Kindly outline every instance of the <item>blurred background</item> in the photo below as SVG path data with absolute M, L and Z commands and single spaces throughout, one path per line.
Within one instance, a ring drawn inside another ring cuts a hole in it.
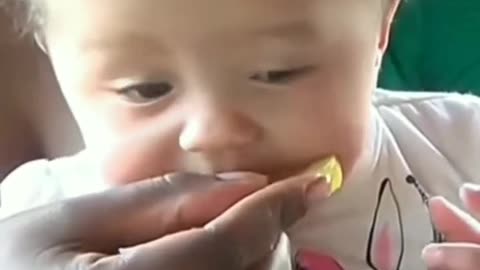
M 51 158 L 76 152 L 82 145 L 78 130 L 60 92 L 47 58 L 35 45 L 33 39 L 29 36 L 21 37 L 18 31 L 13 27 L 11 18 L 5 15 L 5 11 L 0 8 L 0 181 L 15 167 L 29 160 L 40 158 Z
M 395 21 L 390 46 L 385 56 L 379 83 L 382 88 L 393 89 L 437 91 L 441 90 L 448 91 L 473 92 L 480 95 L 480 0 L 406 0 L 403 4 Z
M 421 91 L 453 91 L 480 94 L 480 0 L 408 0 L 402 6 L 394 24 L 390 47 L 385 56 L 378 87 L 396 90 Z M 15 167 L 29 160 L 40 158 L 51 158 L 74 153 L 83 147 L 77 126 L 76 126 L 61 94 L 47 59 L 36 47 L 31 37 L 20 38 L 19 33 L 15 31 L 10 19 L 0 10 L 0 168 L 0 180 Z

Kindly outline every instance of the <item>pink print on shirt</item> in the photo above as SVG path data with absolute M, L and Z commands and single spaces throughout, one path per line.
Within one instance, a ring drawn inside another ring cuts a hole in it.
M 373 213 L 370 229 L 368 233 L 368 240 L 366 244 L 365 257 L 366 266 L 373 270 L 400 270 L 404 254 L 404 237 L 402 215 L 399 203 L 391 181 L 387 178 L 380 183 L 377 200 Z M 346 270 L 339 260 L 331 256 L 309 250 L 299 250 L 296 256 L 296 270 Z
M 320 254 L 313 251 L 307 250 L 301 250 L 297 252 L 296 261 L 296 270 L 345 270 L 334 258 L 327 255 Z
M 373 249 L 374 259 L 374 263 L 379 270 L 395 270 L 396 266 L 396 259 L 394 256 L 395 246 L 392 233 L 391 228 L 388 224 L 382 225 L 382 227 L 377 238 Z
M 372 219 L 365 251 L 365 258 L 366 266 L 373 270 L 401 270 L 405 251 L 405 242 L 402 213 L 399 201 L 396 194 L 391 180 L 387 178 L 380 182 L 377 200 L 373 213 Z M 311 250 L 301 249 L 297 253 L 295 257 L 296 270 L 355 270 L 345 268 L 340 261 L 329 255 L 320 253 Z M 416 179 L 412 176 L 406 177 L 406 183 L 412 185 L 419 194 L 419 198 L 424 205 L 428 206 L 428 194 Z M 432 223 L 433 242 L 442 242 L 443 236 L 435 228 Z M 431 215 L 426 207 L 426 214 Z
M 384 224 L 375 238 L 373 245 L 373 262 L 377 270 L 395 270 L 396 266 L 396 259 L 394 255 L 395 245 L 390 225 Z M 304 249 L 297 252 L 296 261 L 296 270 L 346 270 L 335 258 L 327 255 Z

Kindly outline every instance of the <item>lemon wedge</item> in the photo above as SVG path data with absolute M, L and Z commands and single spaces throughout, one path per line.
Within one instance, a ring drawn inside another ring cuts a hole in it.
M 315 163 L 310 166 L 306 171 L 306 173 L 315 175 L 315 177 L 320 178 L 325 178 L 325 181 L 329 184 L 330 188 L 330 195 L 335 193 L 342 188 L 343 182 L 343 173 L 341 165 L 336 157 L 333 156 Z

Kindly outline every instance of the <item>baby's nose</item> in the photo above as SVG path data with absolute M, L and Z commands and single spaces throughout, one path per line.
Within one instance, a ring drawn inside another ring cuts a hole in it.
M 250 145 L 261 138 L 261 128 L 252 120 L 240 113 L 226 110 L 210 110 L 206 112 L 199 113 L 190 117 L 186 122 L 180 135 L 179 144 L 183 150 L 191 152 L 220 152 L 237 148 L 241 148 Z

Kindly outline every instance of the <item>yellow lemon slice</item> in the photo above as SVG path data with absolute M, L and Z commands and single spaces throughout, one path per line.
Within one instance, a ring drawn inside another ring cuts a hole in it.
M 342 187 L 343 183 L 343 173 L 342 168 L 336 157 L 333 156 L 326 159 L 320 161 L 313 164 L 307 169 L 307 173 L 312 174 L 319 178 L 323 177 L 330 186 L 330 194 L 333 194 L 338 191 Z

